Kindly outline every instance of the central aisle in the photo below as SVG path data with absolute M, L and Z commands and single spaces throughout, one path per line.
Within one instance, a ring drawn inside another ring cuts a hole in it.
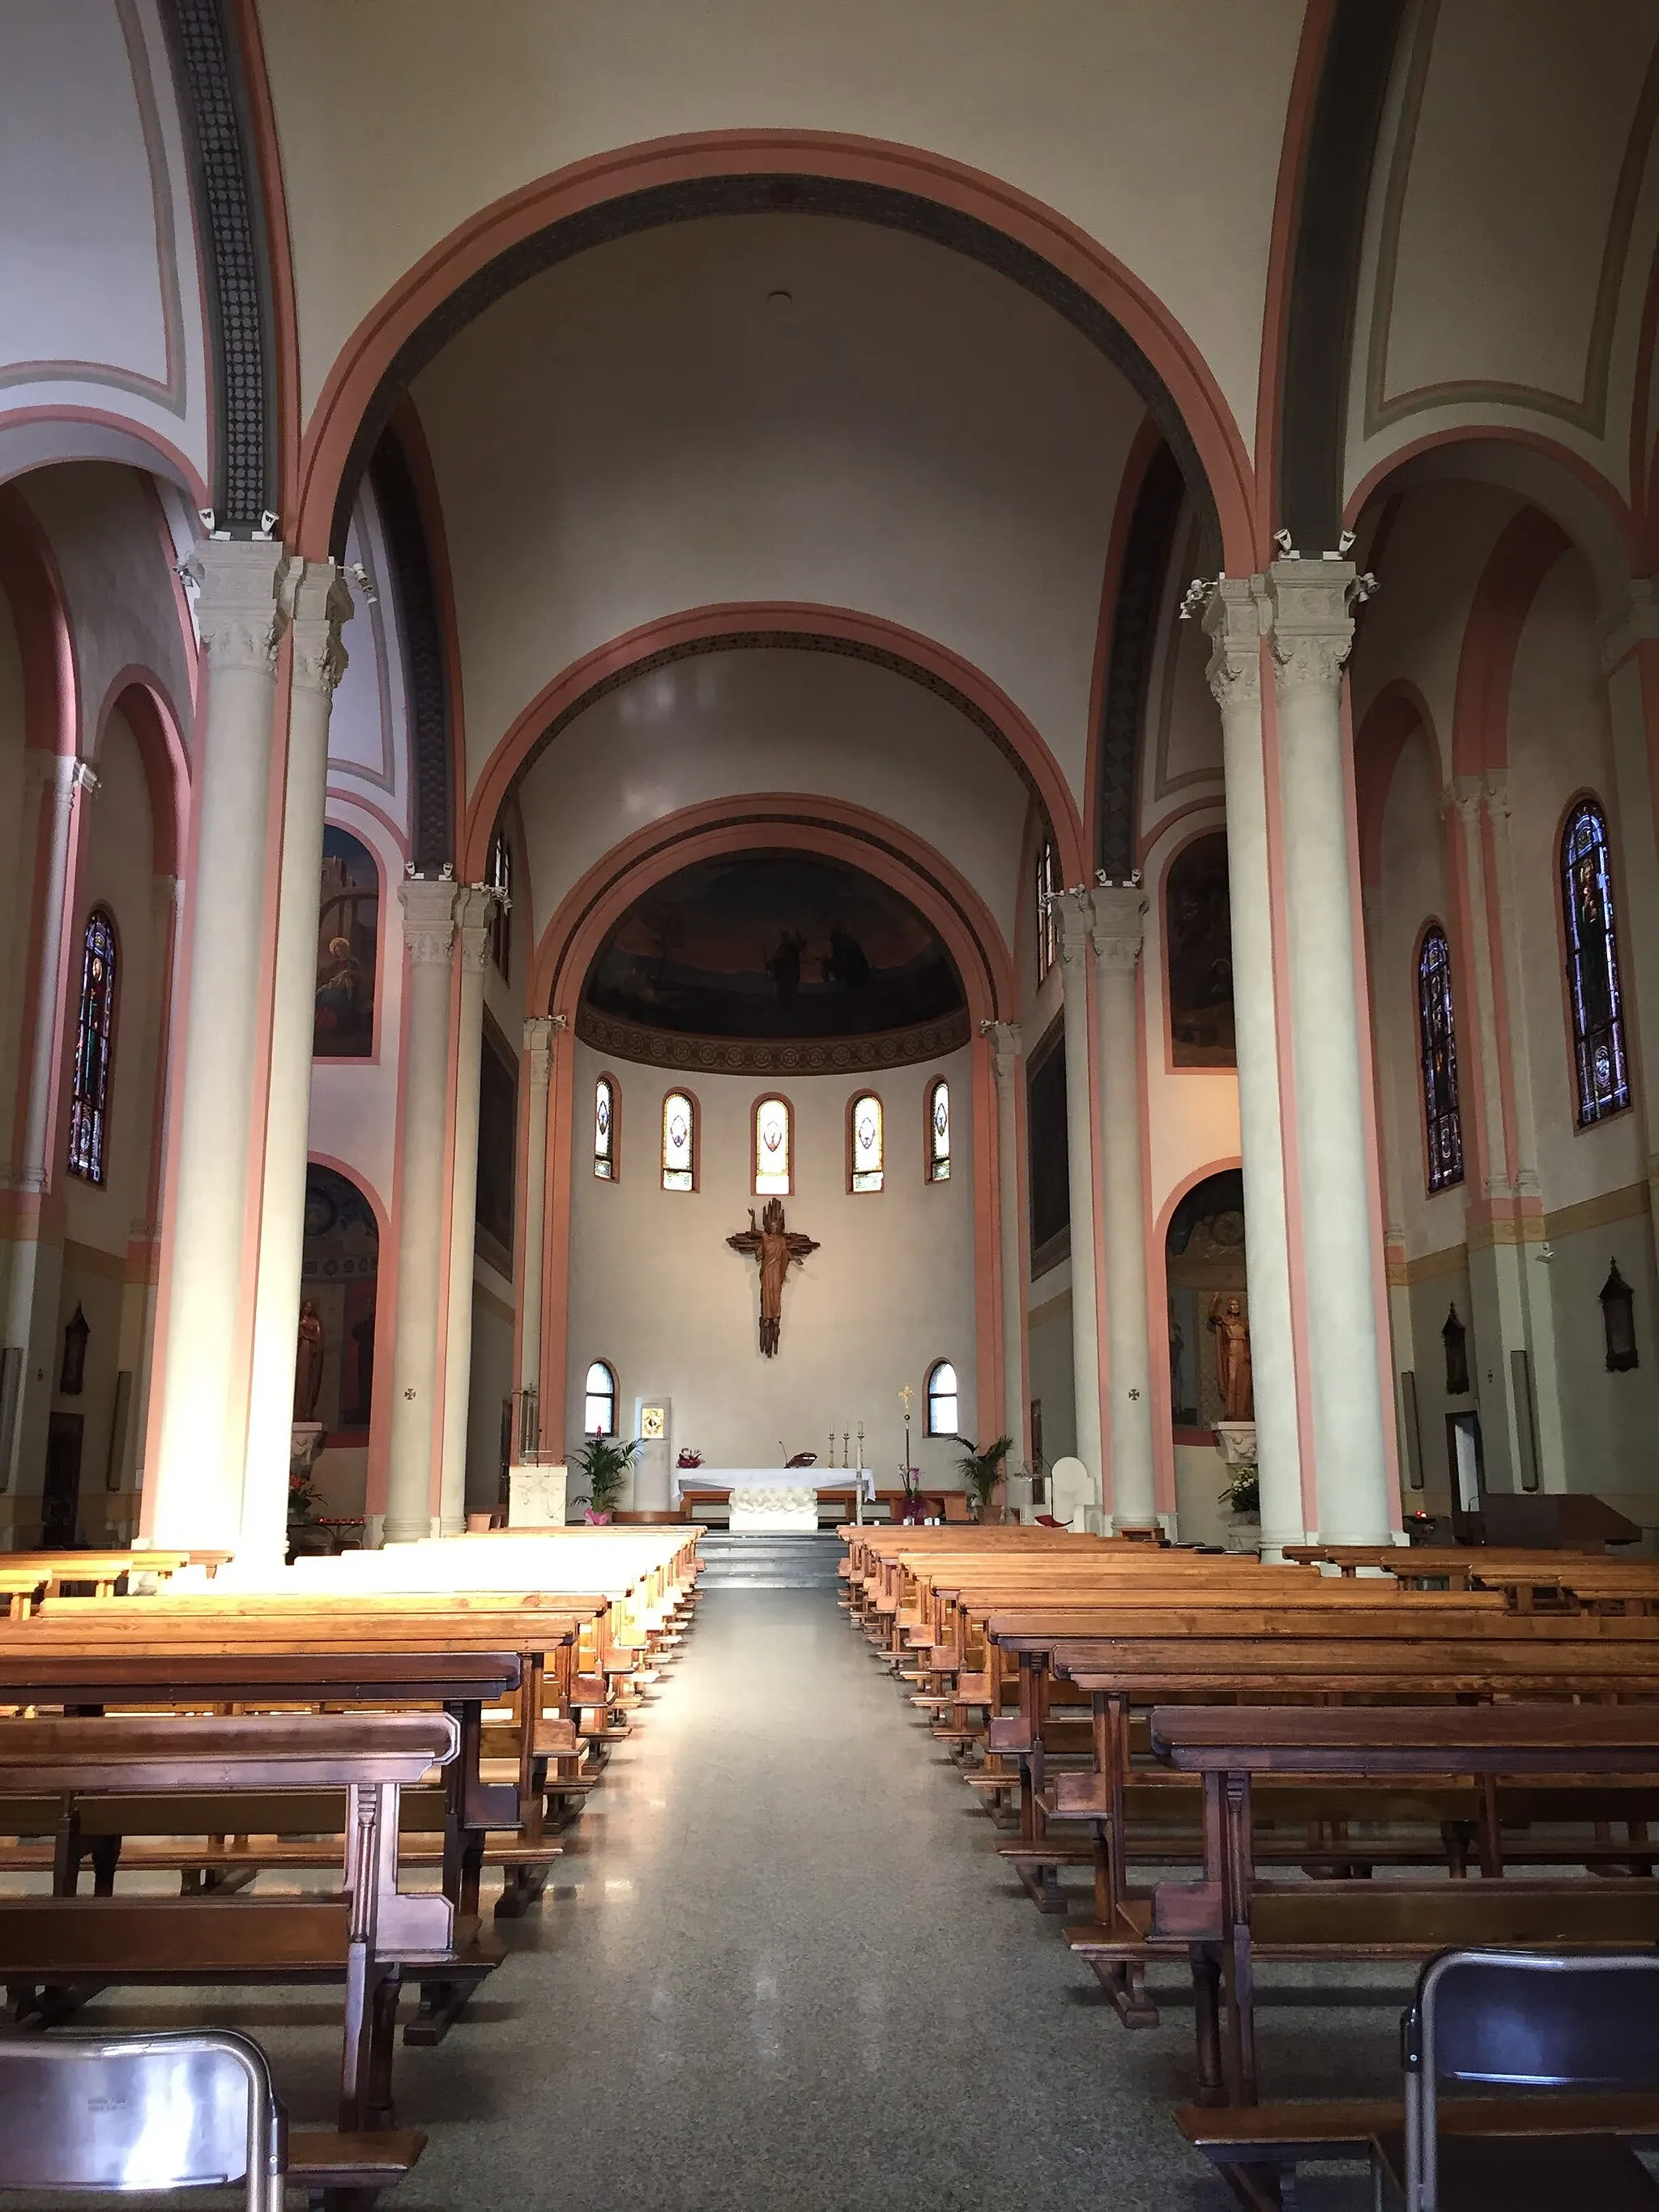
M 432 2127 L 427 2157 L 404 2191 L 410 2207 L 555 2203 L 564 2212 L 621 2212 L 635 2205 L 688 2212 L 1019 2205 L 1029 2212 L 1097 2212 L 1103 2203 L 1208 2212 L 1231 2201 L 1176 2135 L 1169 2114 L 1190 2057 L 1190 2010 L 1177 2001 L 1158 2032 L 1127 2036 L 990 1852 L 989 1823 L 825 1591 L 713 1589 L 702 1598 L 686 1648 L 583 1816 L 539 1913 L 503 1931 L 518 1954 L 441 2051 L 398 2052 L 410 2111 Z

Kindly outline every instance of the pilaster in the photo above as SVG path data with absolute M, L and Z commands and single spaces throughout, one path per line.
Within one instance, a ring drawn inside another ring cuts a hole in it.
M 1025 1290 L 1021 1229 L 1021 1188 L 1018 1133 L 1018 1079 L 1023 1048 L 1020 1027 L 1013 1023 L 989 1021 L 981 1024 L 981 1033 L 990 1045 L 996 1103 L 1001 1332 L 1004 1431 L 1014 1441 L 1010 1468 L 1025 1462 L 1029 1446 L 1024 1374 Z
M 459 887 L 454 901 L 459 972 L 457 1079 L 449 1211 L 450 1235 L 440 1515 L 441 1534 L 458 1534 L 465 1528 L 474 1291 L 477 1154 L 484 976 L 490 956 L 491 927 L 499 896 L 490 885 L 479 884 Z
M 1090 1525 L 1095 1525 L 1106 1511 L 1103 1421 L 1101 1392 L 1094 1183 L 1094 1118 L 1091 1081 L 1087 965 L 1093 916 L 1090 890 L 1081 886 L 1061 891 L 1056 899 L 1066 1069 L 1067 1141 L 1073 1373 L 1077 1453 L 1096 1490 Z

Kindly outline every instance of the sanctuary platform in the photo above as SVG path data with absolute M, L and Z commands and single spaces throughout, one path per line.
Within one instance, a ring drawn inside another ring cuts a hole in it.
M 814 1534 L 818 1527 L 818 1493 L 855 1492 L 862 1503 L 872 1500 L 876 1491 L 872 1470 L 823 1467 L 714 1468 L 701 1467 L 672 1470 L 672 1494 L 676 1508 L 681 1507 L 684 1493 L 707 1490 L 729 1492 L 729 1527 L 733 1532 Z

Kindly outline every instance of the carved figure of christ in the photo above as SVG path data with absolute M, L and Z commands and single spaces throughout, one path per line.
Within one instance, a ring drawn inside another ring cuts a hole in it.
M 755 1257 L 760 1273 L 759 1347 L 763 1356 L 775 1357 L 779 1350 L 782 1287 L 789 1266 L 819 1249 L 817 1241 L 787 1230 L 782 1202 L 775 1197 L 768 1200 L 757 1226 L 753 1208 L 749 1209 L 750 1229 L 726 1239 L 732 1249 Z

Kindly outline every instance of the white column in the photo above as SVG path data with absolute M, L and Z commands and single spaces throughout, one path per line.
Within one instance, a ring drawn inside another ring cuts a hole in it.
M 541 1333 L 544 1261 L 547 1133 L 555 1036 L 563 1017 L 536 1016 L 525 1019 L 524 1039 L 529 1079 L 522 1253 L 520 1257 L 521 1314 L 519 1373 L 520 1432 L 515 1438 L 514 1449 L 523 1448 L 523 1400 L 533 1402 L 536 1423 L 539 1424 L 541 1373 Z
M 197 617 L 208 672 L 194 802 L 199 823 L 196 869 L 189 899 L 190 960 L 172 1218 L 161 1426 L 152 1534 L 157 1544 L 234 1548 L 238 1538 L 246 1437 L 246 1405 L 234 1403 L 251 1323 L 245 1268 L 249 1180 L 264 1101 L 256 1095 L 264 948 L 264 894 L 276 653 L 285 617 L 277 599 L 285 558 L 279 544 L 245 540 L 200 542 L 187 570 L 198 586 Z
M 1355 940 L 1340 688 L 1353 628 L 1348 605 L 1354 571 L 1347 562 L 1282 560 L 1267 574 L 1278 713 L 1287 945 L 1312 1427 L 1322 1540 L 1387 1543 L 1392 1526 L 1379 1361 L 1373 1224 L 1359 1024 L 1362 966 Z
M 338 632 L 353 611 L 349 592 L 334 562 L 292 563 L 286 584 L 293 643 L 281 873 L 258 1266 L 240 1550 L 272 1562 L 284 1557 L 298 1322 L 301 1299 L 317 962 L 318 921 L 331 699 L 347 660 Z
M 1102 1166 L 1112 1523 L 1115 1530 L 1144 1530 L 1157 1527 L 1146 1238 L 1142 1095 L 1139 1043 L 1138 997 L 1146 900 L 1139 887 L 1100 886 L 1092 894 Z
M 485 968 L 489 958 L 490 926 L 496 895 L 487 884 L 461 886 L 455 895 L 454 916 L 459 936 L 460 981 L 451 1204 L 440 1513 L 441 1534 L 459 1534 L 465 1528 L 467 1449 L 473 1318 L 478 1124 Z
M 987 1022 L 981 1029 L 992 1045 L 996 1099 L 1005 1432 L 1014 1440 L 1010 1468 L 1025 1461 L 1027 1416 L 1024 1381 L 1024 1291 L 1020 1229 L 1020 1188 L 1018 1124 L 1018 1086 L 1022 1050 L 1021 1030 L 1013 1023 Z
M 1070 1264 L 1077 1454 L 1096 1486 L 1096 1506 L 1103 1516 L 1105 1494 L 1097 1297 L 1093 1173 L 1093 1115 L 1090 1081 L 1087 959 L 1092 910 L 1086 887 L 1061 892 L 1056 902 L 1062 975 L 1064 1039 L 1066 1065 L 1067 1154 L 1070 1204 Z
M 384 1534 L 387 1541 L 420 1540 L 433 1532 L 435 1486 L 441 1455 L 438 1313 L 447 1256 L 443 1243 L 444 1152 L 448 1091 L 448 1046 L 455 884 L 444 879 L 409 879 L 400 888 L 408 963 L 402 1063 L 403 1119 L 397 1181 L 398 1237 L 389 1486 Z
M 1213 647 L 1206 673 L 1221 715 L 1225 782 L 1237 1066 L 1247 1234 L 1246 1265 L 1264 1556 L 1272 1557 L 1304 1536 L 1295 1352 L 1291 1308 L 1261 688 L 1261 605 L 1254 580 L 1223 577 L 1210 595 L 1203 621 Z

